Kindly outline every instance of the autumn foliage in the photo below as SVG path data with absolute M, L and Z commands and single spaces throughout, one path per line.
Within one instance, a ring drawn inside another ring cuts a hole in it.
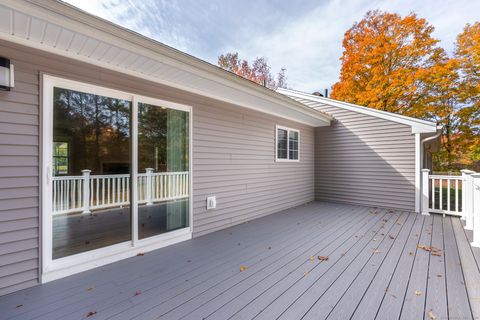
M 439 45 L 439 41 L 432 36 L 434 29 L 426 20 L 418 17 L 413 13 L 403 17 L 397 14 L 375 11 L 369 11 L 361 21 L 354 24 L 345 34 L 343 45 L 342 65 L 340 79 L 333 87 L 332 98 L 391 112 L 436 121 L 443 126 L 442 148 L 436 157 L 436 170 L 450 170 L 469 166 L 478 169 L 475 165 L 480 159 L 480 24 L 468 25 L 458 37 L 454 54 L 451 58 Z
M 219 67 L 236 74 L 242 77 L 269 88 L 274 89 L 281 87 L 285 88 L 287 85 L 286 81 L 287 79 L 285 73 L 286 69 L 282 68 L 277 75 L 276 79 L 271 73 L 271 68 L 268 64 L 267 59 L 263 57 L 257 57 L 251 65 L 246 59 L 240 59 L 238 53 L 227 53 L 219 56 L 217 63 Z

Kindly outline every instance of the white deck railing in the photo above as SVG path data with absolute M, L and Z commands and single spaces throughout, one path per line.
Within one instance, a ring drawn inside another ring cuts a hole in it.
M 53 214 L 59 214 L 79 212 L 89 213 L 93 210 L 122 207 L 130 203 L 130 174 L 112 175 L 90 175 L 91 170 L 82 170 L 82 176 L 63 176 L 53 177 Z M 150 205 L 159 201 L 172 200 L 186 198 L 189 196 L 189 181 L 188 172 L 166 172 L 154 173 L 152 169 L 148 168 L 145 173 L 138 174 L 138 203 Z
M 480 173 L 468 170 L 462 170 L 462 175 L 430 175 L 430 170 L 422 169 L 422 214 L 427 215 L 431 213 L 437 213 L 460 216 L 465 222 L 465 229 L 469 230 L 473 230 L 473 240 L 472 245 L 480 247 Z

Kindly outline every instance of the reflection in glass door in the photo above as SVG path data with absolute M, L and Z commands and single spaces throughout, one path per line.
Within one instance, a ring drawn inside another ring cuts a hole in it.
M 130 188 L 131 146 L 131 102 L 110 97 L 55 87 L 53 91 L 53 152 L 52 171 L 53 175 L 51 183 L 52 193 L 52 260 L 131 240 Z
M 43 100 L 44 106 L 42 164 L 42 281 L 47 281 L 131 256 L 141 251 L 146 251 L 191 238 L 190 157 L 191 111 L 190 107 L 79 82 L 43 75 Z
M 154 236 L 174 230 L 188 227 L 189 223 L 189 112 L 139 102 L 138 107 L 138 218 L 138 238 L 142 239 Z

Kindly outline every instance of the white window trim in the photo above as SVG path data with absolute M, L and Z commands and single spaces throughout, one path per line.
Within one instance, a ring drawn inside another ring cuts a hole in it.
M 278 162 L 299 162 L 300 160 L 300 145 L 301 147 L 300 138 L 300 130 L 283 126 L 277 125 L 275 127 L 275 161 Z M 286 130 L 287 132 L 287 159 L 278 158 L 278 129 Z M 289 159 L 290 144 L 289 141 L 290 133 L 291 131 L 299 133 L 298 134 L 298 159 Z
M 193 206 L 192 163 L 192 143 L 193 119 L 191 106 L 184 105 L 157 99 L 86 83 L 43 74 L 42 79 L 42 162 L 41 166 L 42 184 L 41 251 L 41 282 L 43 283 L 81 272 L 117 261 L 134 256 L 141 252 L 151 251 L 192 238 L 193 228 L 192 210 Z M 52 260 L 52 238 L 53 234 L 52 221 L 51 195 L 52 157 L 51 153 L 53 141 L 53 87 L 57 87 L 131 101 L 132 105 L 132 178 L 136 179 L 138 163 L 137 136 L 138 130 L 136 121 L 137 103 L 141 102 L 189 112 L 189 226 L 184 228 L 144 239 L 138 239 L 138 224 L 134 222 L 138 214 L 136 208 L 136 188 L 134 183 L 132 190 L 133 194 L 131 203 L 132 213 L 132 240 L 54 260 Z

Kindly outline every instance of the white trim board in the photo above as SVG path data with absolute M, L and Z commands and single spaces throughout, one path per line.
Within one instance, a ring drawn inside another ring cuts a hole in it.
M 412 127 L 412 133 L 435 133 L 437 130 L 437 124 L 433 122 L 405 116 L 392 113 L 367 107 L 357 105 L 327 98 L 294 90 L 280 88 L 276 90 L 278 92 L 292 98 L 298 98 L 320 103 L 324 105 L 328 105 L 363 114 L 410 126 Z

